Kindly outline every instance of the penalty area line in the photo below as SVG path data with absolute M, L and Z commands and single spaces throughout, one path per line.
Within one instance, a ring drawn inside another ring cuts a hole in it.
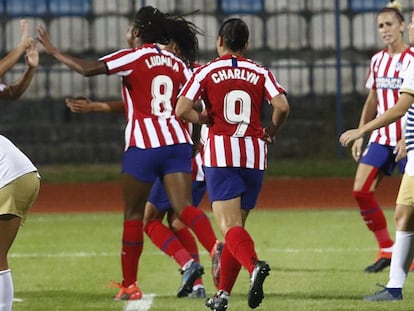
M 124 306 L 123 311 L 148 311 L 150 308 L 156 295 L 154 294 L 144 294 L 141 300 L 135 300 L 127 301 Z

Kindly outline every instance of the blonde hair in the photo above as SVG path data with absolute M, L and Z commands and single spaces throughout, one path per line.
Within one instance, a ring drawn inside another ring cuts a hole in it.
M 399 10 L 400 12 L 402 11 L 402 7 L 400 2 L 398 1 L 391 1 L 386 5 L 387 6 L 385 7 L 392 8 Z
M 377 14 L 377 16 L 383 13 L 395 13 L 397 17 L 397 19 L 401 22 L 399 23 L 404 23 L 405 21 L 404 17 L 402 13 L 402 7 L 399 1 L 390 1 L 387 5 L 387 6 L 380 10 Z

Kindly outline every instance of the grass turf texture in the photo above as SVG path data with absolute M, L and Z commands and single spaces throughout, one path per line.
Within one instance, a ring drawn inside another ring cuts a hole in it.
M 349 156 L 345 159 L 327 160 L 316 160 L 312 159 L 306 160 L 276 160 L 268 162 L 268 167 L 266 171 L 266 176 L 279 177 L 303 177 L 307 178 L 324 177 L 353 177 L 356 169 L 356 164 Z M 95 182 L 120 180 L 121 164 L 68 164 L 64 165 L 39 165 L 38 167 L 42 178 L 42 182 L 55 183 L 70 182 L 68 183 L 79 182 Z
M 377 282 L 386 284 L 389 270 L 376 274 L 367 274 L 361 271 L 374 260 L 376 253 L 376 243 L 370 232 L 366 229 L 356 210 L 277 210 L 277 211 L 253 211 L 248 220 L 247 227 L 254 238 L 260 258 L 268 261 L 272 270 L 264 285 L 265 298 L 258 310 L 268 311 L 283 310 L 307 311 L 312 310 L 414 310 L 414 291 L 410 274 L 407 280 L 403 302 L 381 303 L 362 302 L 362 296 L 375 292 Z M 14 311 L 25 310 L 41 311 L 58 310 L 124 310 L 125 302 L 113 302 L 111 298 L 117 291 L 106 286 L 110 280 L 121 281 L 120 255 L 120 245 L 122 217 L 121 213 L 85 214 L 31 214 L 18 236 L 10 252 L 9 263 L 12 270 L 15 287 L 15 297 L 24 301 L 14 303 Z M 139 281 L 144 294 L 156 294 L 150 310 L 166 311 L 173 310 L 181 311 L 206 310 L 203 299 L 175 298 L 181 279 L 176 263 L 161 252 L 145 236 L 145 245 L 140 264 Z M 242 269 L 230 299 L 229 310 L 237 311 L 251 310 L 247 305 L 248 274 Z M 210 258 L 200 246 L 202 262 L 206 269 L 204 281 L 209 296 L 214 290 L 210 274 Z M 387 209 L 386 214 L 391 223 L 393 209 Z

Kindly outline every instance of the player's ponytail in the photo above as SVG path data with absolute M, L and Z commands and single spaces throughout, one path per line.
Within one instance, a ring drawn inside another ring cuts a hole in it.
M 230 50 L 235 52 L 238 51 L 242 51 L 246 48 L 249 37 L 249 31 L 248 27 L 244 21 L 238 18 L 232 18 L 225 21 L 221 26 L 218 33 L 219 37 L 223 38 L 224 43 Z

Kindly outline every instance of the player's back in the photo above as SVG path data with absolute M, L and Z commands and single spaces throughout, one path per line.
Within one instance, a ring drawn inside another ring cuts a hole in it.
M 200 69 L 200 75 L 202 78 L 202 96 L 206 101 L 206 106 L 212 119 L 212 123 L 210 127 L 211 134 L 238 137 L 252 136 L 260 138 L 263 134 L 261 123 L 261 113 L 263 104 L 265 100 L 265 76 L 268 70 L 243 57 L 237 57 L 230 55 L 226 55 L 211 62 Z
M 152 148 L 172 144 L 192 142 L 181 121 L 175 118 L 174 110 L 178 93 L 183 85 L 192 74 L 183 62 L 172 53 L 161 49 L 154 44 L 147 44 L 139 48 L 134 49 L 122 50 L 101 59 L 106 62 L 109 74 L 116 74 L 122 76 L 122 95 L 124 100 L 127 122 L 125 134 L 126 146 L 136 146 L 142 148 Z

